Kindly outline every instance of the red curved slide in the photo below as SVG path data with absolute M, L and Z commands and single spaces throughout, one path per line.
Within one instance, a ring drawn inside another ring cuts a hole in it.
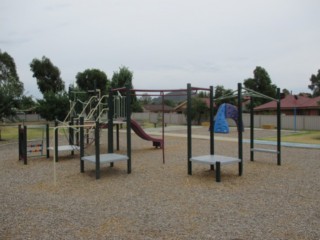
M 131 119 L 131 127 L 134 132 L 140 137 L 145 140 L 154 142 L 153 143 L 153 146 L 163 148 L 163 139 L 160 139 L 154 138 L 147 134 L 142 128 L 135 120 Z

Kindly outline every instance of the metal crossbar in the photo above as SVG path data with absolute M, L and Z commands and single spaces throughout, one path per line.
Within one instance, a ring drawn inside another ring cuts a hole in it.
M 279 100 L 263 94 L 259 92 L 255 91 L 251 89 L 245 88 L 242 89 L 246 91 L 243 92 L 243 96 L 251 96 L 263 98 L 268 99 L 274 101 L 279 101 Z M 250 93 L 248 94 L 247 94 L 245 93 Z M 251 93 L 253 94 L 249 94 Z
M 251 151 L 254 152 L 260 152 L 273 153 L 278 154 L 279 152 L 279 151 L 271 149 L 256 148 L 251 148 Z
M 268 96 L 258 92 L 251 89 L 245 88 L 241 88 L 243 89 L 242 94 L 242 96 L 250 96 L 255 97 L 268 99 L 274 101 L 279 101 L 279 100 Z M 214 99 L 214 101 L 224 100 L 226 99 L 233 98 L 237 97 L 237 91 L 235 90 L 229 94 L 222 96 L 218 98 Z

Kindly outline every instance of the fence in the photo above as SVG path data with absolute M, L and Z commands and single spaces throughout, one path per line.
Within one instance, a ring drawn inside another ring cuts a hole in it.
M 41 118 L 39 114 L 30 114 L 20 113 L 16 113 L 18 114 L 14 117 L 18 120 L 20 121 L 31 122 L 42 121 L 45 120 Z
M 281 119 L 282 127 L 283 129 L 302 130 L 320 130 L 320 116 L 315 116 L 299 115 L 295 116 L 291 115 L 282 115 Z M 145 122 L 158 123 L 162 122 L 162 113 L 142 112 L 144 113 L 132 113 L 132 117 L 136 120 L 140 122 Z M 276 116 L 272 115 L 254 115 L 254 127 L 260 128 L 264 125 L 272 125 L 276 126 Z M 169 124 L 180 125 L 186 125 L 186 119 L 184 114 L 172 113 L 164 113 L 165 123 Z M 37 121 L 42 120 L 39 115 L 35 114 L 27 114 L 18 117 L 27 122 Z M 245 127 L 250 127 L 250 114 L 244 113 L 243 116 L 243 122 Z M 235 124 L 232 120 L 228 119 L 229 125 L 231 126 L 235 126 Z
M 300 115 L 296 116 L 288 115 L 282 115 L 281 118 L 282 129 L 301 130 L 320 130 L 320 116 L 312 116 Z M 162 113 L 157 113 L 146 112 L 142 113 L 133 113 L 132 116 L 135 119 L 140 122 L 147 122 L 156 123 L 162 121 Z M 272 125 L 276 126 L 276 122 L 277 120 L 275 115 L 254 115 L 254 128 L 262 128 L 263 125 Z M 172 113 L 165 113 L 164 115 L 165 123 L 169 124 L 182 125 L 186 125 L 186 119 L 184 114 Z M 250 114 L 244 113 L 243 116 L 243 122 L 245 127 L 250 127 Z M 228 119 L 229 125 L 231 126 L 235 126 L 234 120 Z
M 282 115 L 281 118 L 281 125 L 282 129 L 301 130 L 320 130 L 320 116 L 314 116 L 300 115 L 296 116 L 290 115 Z M 277 122 L 276 116 L 272 115 L 255 115 L 254 118 L 254 127 L 259 128 L 260 128 L 264 125 L 272 125 L 276 126 L 276 120 Z M 248 127 L 250 124 L 250 114 L 243 114 L 243 121 L 245 126 Z M 230 124 L 235 124 L 231 122 L 230 122 Z

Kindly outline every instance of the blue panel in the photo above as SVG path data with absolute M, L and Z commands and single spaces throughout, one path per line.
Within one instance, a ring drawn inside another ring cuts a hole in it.
M 214 127 L 214 132 L 217 133 L 229 133 L 229 128 L 228 123 L 226 119 L 226 104 L 222 104 L 219 108 L 216 117 Z

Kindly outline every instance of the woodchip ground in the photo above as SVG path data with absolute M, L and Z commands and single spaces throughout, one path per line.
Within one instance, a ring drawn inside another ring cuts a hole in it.
M 282 165 L 277 167 L 275 155 L 266 153 L 256 153 L 254 163 L 249 160 L 250 153 L 249 144 L 244 143 L 244 169 L 243 176 L 238 176 L 238 165 L 222 166 L 222 183 L 215 182 L 215 173 L 206 165 L 193 163 L 193 175 L 187 175 L 187 138 L 179 136 L 165 136 L 165 164 L 162 163 L 162 150 L 152 148 L 152 143 L 143 140 L 132 134 L 132 174 L 127 174 L 126 162 L 118 162 L 112 168 L 108 165 L 102 165 L 101 179 L 95 180 L 94 164 L 85 163 L 85 172 L 80 174 L 79 154 L 60 153 L 61 157 L 56 166 L 57 181 L 55 186 L 53 180 L 53 158 L 31 158 L 25 166 L 18 158 L 18 144 L 1 145 L 0 150 L 0 201 L 0 239 L 7 239 L 320 239 L 320 149 L 282 147 Z M 215 145 L 216 154 L 230 156 L 237 156 L 237 141 L 216 140 Z M 192 142 L 193 155 L 202 155 L 209 154 L 209 143 L 208 139 L 194 138 Z M 126 134 L 120 133 L 120 152 L 125 153 Z M 193 130 L 194 136 L 209 135 L 206 127 Z M 271 131 L 257 131 L 257 135 L 269 134 Z M 106 143 L 102 140 L 101 150 L 106 152 Z M 93 151 L 93 146 L 85 150 L 86 155 Z M 183 129 L 171 133 L 187 133 Z M 236 133 L 229 133 L 228 137 L 235 137 Z M 107 140 L 106 133 L 100 139 Z M 270 149 L 275 146 L 263 146 Z

